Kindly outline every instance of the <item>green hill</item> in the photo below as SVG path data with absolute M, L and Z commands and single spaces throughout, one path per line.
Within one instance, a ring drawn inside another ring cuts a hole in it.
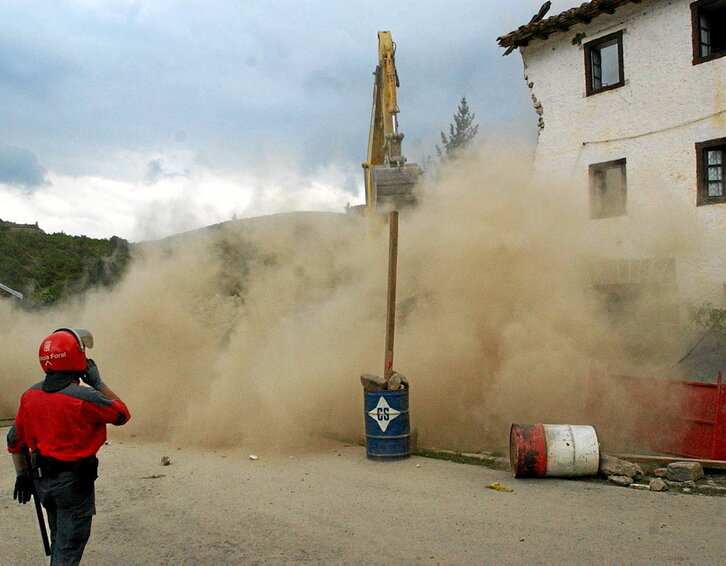
M 14 229 L 0 225 L 0 282 L 24 294 L 25 298 L 21 303 L 24 308 L 35 308 L 56 303 L 64 299 L 93 287 L 113 285 L 122 275 L 129 260 L 129 243 L 121 238 L 97 239 L 81 236 L 71 236 L 61 233 L 50 234 Z

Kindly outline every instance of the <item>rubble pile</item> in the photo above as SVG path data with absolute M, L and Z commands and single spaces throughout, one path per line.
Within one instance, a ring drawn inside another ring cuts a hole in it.
M 604 454 L 600 454 L 600 460 L 599 475 L 606 478 L 613 484 L 630 488 L 657 492 L 678 491 L 687 493 L 693 491 L 706 494 L 717 495 L 726 495 L 726 487 L 720 486 L 706 476 L 701 463 L 694 461 L 677 461 L 669 464 L 664 468 L 657 468 L 652 472 L 655 477 L 648 479 L 639 465 Z
M 388 381 L 384 378 L 373 374 L 361 374 L 360 379 L 365 392 L 373 392 L 390 390 L 399 390 L 408 388 L 409 382 L 405 376 L 397 372 L 393 372 Z
M 643 471 L 639 465 L 606 454 L 600 453 L 599 468 L 598 473 L 617 485 L 628 487 L 636 481 L 643 479 L 644 475 Z

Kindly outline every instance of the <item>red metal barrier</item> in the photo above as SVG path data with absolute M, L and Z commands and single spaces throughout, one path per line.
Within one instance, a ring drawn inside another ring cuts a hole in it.
M 622 450 L 648 450 L 699 459 L 726 460 L 726 384 L 720 371 L 716 384 L 669 380 L 658 378 L 623 376 L 600 376 L 592 378 L 587 408 L 591 421 L 596 427 L 600 439 L 614 448 Z

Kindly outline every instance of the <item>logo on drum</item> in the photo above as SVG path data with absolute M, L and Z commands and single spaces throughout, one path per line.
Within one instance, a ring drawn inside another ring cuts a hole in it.
M 386 431 L 390 422 L 401 414 L 400 411 L 393 409 L 387 402 L 385 398 L 381 396 L 376 406 L 372 410 L 368 412 L 369 416 L 376 421 L 382 432 Z

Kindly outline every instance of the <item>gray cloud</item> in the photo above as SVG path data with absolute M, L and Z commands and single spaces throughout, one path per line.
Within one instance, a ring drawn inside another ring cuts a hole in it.
M 157 182 L 162 176 L 164 173 L 163 159 L 159 158 L 147 163 L 144 179 L 147 184 L 153 184 Z
M 27 192 L 31 192 L 40 187 L 51 185 L 46 176 L 47 172 L 45 168 L 41 166 L 36 155 L 29 149 L 11 146 L 0 146 L 0 182 L 23 189 Z
M 152 185 L 163 179 L 168 179 L 180 177 L 190 177 L 191 171 L 186 168 L 182 171 L 169 170 L 168 166 L 163 158 L 157 158 L 150 161 L 146 164 L 145 170 L 143 178 L 145 184 Z
M 239 163 L 259 162 L 260 147 L 283 146 L 299 154 L 308 169 L 333 160 L 357 163 L 364 159 L 369 123 L 373 71 L 377 61 L 377 30 L 390 29 L 398 46 L 397 62 L 402 83 L 400 97 L 402 127 L 412 152 L 433 151 L 440 130 L 447 127 L 463 94 L 482 124 L 506 122 L 531 110 L 517 54 L 502 59 L 495 37 L 518 27 L 537 11 L 542 1 L 460 0 L 452 4 L 428 0 L 402 1 L 393 6 L 385 0 L 363 2 L 268 0 L 263 2 L 160 0 L 154 2 L 60 3 L 32 0 L 5 5 L 4 14 L 14 25 L 0 37 L 0 116 L 4 137 L 43 155 L 44 165 L 55 173 L 73 176 L 94 175 L 114 178 L 118 174 L 109 157 L 131 153 L 160 154 L 168 146 L 182 147 L 191 154 L 214 151 L 240 156 Z M 159 178 L 152 167 L 147 170 L 147 181 Z M 532 115 L 531 128 L 536 131 L 536 117 Z

